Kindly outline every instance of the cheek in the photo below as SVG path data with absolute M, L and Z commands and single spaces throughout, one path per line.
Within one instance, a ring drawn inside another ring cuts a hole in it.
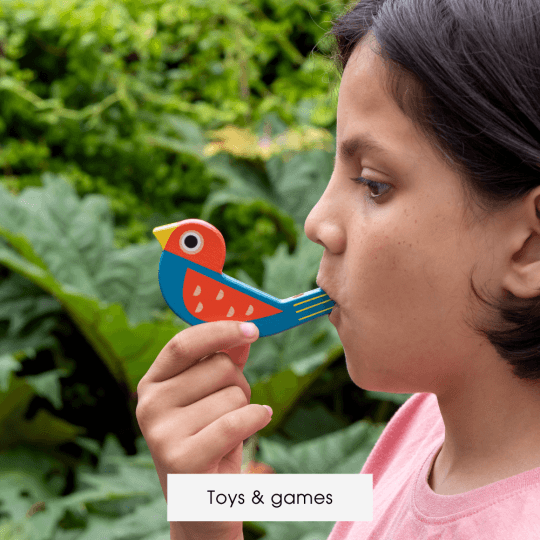
M 388 245 L 383 243 L 383 244 L 379 243 L 378 245 L 373 246 L 369 248 L 365 258 L 369 261 L 373 261 L 378 260 L 378 257 L 384 257 L 385 253 L 385 251 L 388 247 Z
M 351 275 L 354 300 L 353 305 L 356 318 L 370 326 L 370 331 L 375 331 L 379 336 L 385 333 L 382 329 L 391 325 L 395 327 L 388 332 L 399 339 L 404 338 L 413 330 L 420 332 L 440 323 L 449 302 L 449 293 L 457 287 L 455 267 L 449 265 L 449 261 L 436 256 L 437 252 L 434 247 L 419 249 L 420 243 L 412 239 L 392 238 L 388 235 L 358 247 Z
M 356 274 L 356 280 L 365 295 L 367 292 L 369 297 L 378 296 L 382 302 L 386 296 L 401 296 L 415 281 L 415 277 L 419 270 L 417 256 L 412 248 L 412 244 L 401 240 L 391 239 L 388 235 L 378 239 L 375 239 L 361 249 L 362 253 L 358 259 L 361 263 L 357 265 Z M 404 288 L 404 281 L 408 286 Z
M 358 235 L 362 240 L 353 245 L 347 243 L 347 249 L 354 248 L 350 254 L 347 276 L 350 293 L 346 307 L 350 307 L 350 313 L 345 310 L 340 330 L 349 372 L 353 381 L 363 388 L 399 392 L 430 391 L 427 382 L 436 380 L 442 365 L 448 366 L 449 374 L 469 342 L 461 323 L 467 302 L 468 272 L 474 251 L 470 246 L 466 249 L 452 237 L 448 235 L 444 238 L 403 229 L 399 232 L 388 228 L 389 233 L 376 236 Z
M 387 259 L 395 248 L 397 241 L 395 242 L 387 235 L 382 236 L 375 236 L 365 241 L 352 246 L 352 250 L 357 254 L 356 257 L 359 260 L 364 261 L 366 265 L 379 265 Z

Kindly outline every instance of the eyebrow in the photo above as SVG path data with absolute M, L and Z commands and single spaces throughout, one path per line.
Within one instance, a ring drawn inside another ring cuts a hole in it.
M 342 142 L 339 146 L 339 156 L 346 162 L 350 162 L 358 152 L 369 152 L 385 157 L 391 157 L 390 152 L 382 146 L 369 134 L 364 134 L 362 135 L 354 136 Z

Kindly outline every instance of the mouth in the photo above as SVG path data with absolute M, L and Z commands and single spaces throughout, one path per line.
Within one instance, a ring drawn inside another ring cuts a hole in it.
M 335 304 L 333 308 L 334 309 L 338 307 L 339 307 L 339 305 L 337 301 L 329 294 L 326 288 L 317 281 L 317 285 L 323 290 L 334 303 Z
M 335 304 L 332 310 L 328 315 L 328 319 L 330 323 L 331 323 L 337 328 L 339 323 L 340 317 L 340 312 L 339 305 Z

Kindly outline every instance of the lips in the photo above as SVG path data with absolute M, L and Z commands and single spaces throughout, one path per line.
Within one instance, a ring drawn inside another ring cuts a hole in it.
M 339 307 L 339 304 L 338 303 L 334 301 L 335 305 L 333 306 L 333 310 L 334 310 Z
M 337 328 L 338 323 L 340 318 L 340 311 L 339 306 L 340 305 L 336 304 L 331 311 L 328 316 L 329 321 Z
M 336 305 L 335 307 L 339 306 L 338 302 L 336 301 L 332 295 L 332 294 L 329 293 L 327 288 L 324 286 L 318 281 L 316 281 L 317 284 L 328 296 L 335 304 Z

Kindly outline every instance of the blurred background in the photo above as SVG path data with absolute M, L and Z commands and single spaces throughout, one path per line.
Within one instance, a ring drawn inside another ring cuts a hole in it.
M 187 325 L 175 316 L 163 301 L 157 280 L 161 247 L 152 234 L 152 228 L 191 217 L 209 221 L 223 233 L 227 247 L 224 272 L 281 299 L 313 289 L 323 248 L 304 238 L 303 222 L 329 182 L 333 166 L 339 75 L 331 60 L 332 40 L 325 34 L 350 2 L 305 0 L 2 0 L 0 7 L 0 540 L 168 540 L 165 500 L 151 458 L 135 419 L 136 386 L 164 345 Z M 387 421 L 408 396 L 362 391 L 351 382 L 337 332 L 325 316 L 304 325 L 253 343 L 245 374 L 252 388 L 252 403 L 270 404 L 274 412 L 270 425 L 245 442 L 243 473 L 358 473 Z M 334 523 L 244 522 L 245 540 L 325 540 Z

